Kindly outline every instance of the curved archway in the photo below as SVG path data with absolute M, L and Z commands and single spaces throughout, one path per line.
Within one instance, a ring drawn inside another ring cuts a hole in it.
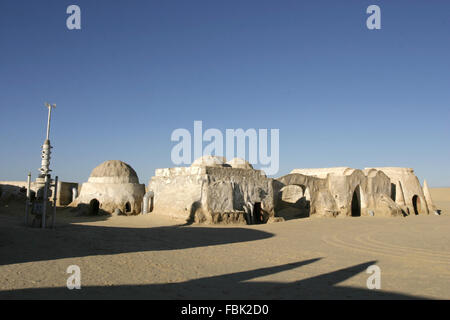
M 99 211 L 100 205 L 99 201 L 96 199 L 92 199 L 89 204 L 89 213 L 92 215 L 98 215 Z
M 391 198 L 395 203 L 397 195 L 396 194 L 396 185 L 393 183 L 391 183 Z
M 413 209 L 414 207 L 414 214 L 417 215 L 420 213 L 421 213 L 421 201 L 419 196 L 418 195 L 414 195 L 412 199 Z
M 310 188 L 306 186 L 302 185 L 301 187 L 303 188 L 303 196 L 300 200 L 301 208 L 306 212 L 304 213 L 308 216 L 310 216 L 311 201 L 311 197 Z
M 279 194 L 279 198 L 283 203 L 284 204 L 288 206 L 293 206 L 295 207 L 298 202 L 304 197 L 304 187 L 300 185 L 287 185 L 280 190 Z
M 310 211 L 311 195 L 309 187 L 301 184 L 289 184 L 280 189 L 278 196 L 277 210 L 279 215 L 287 219 L 306 217 L 310 217 Z
M 255 202 L 253 208 L 253 223 L 258 224 L 260 224 L 264 222 L 263 216 L 262 213 L 261 202 Z
M 352 196 L 351 207 L 351 216 L 353 217 L 357 217 L 361 216 L 361 201 L 360 186 L 358 185 L 355 189 Z
M 125 207 L 125 213 L 131 213 L 132 209 L 131 211 L 131 204 L 128 202 L 126 202 Z

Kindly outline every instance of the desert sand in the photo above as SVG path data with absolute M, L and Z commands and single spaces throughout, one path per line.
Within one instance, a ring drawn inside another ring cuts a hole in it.
M 432 194 L 432 198 L 437 208 L 441 210 L 445 213 L 450 214 L 450 188 L 434 188 L 431 190 Z
M 152 214 L 129 217 L 76 217 L 70 209 L 62 208 L 58 210 L 57 228 L 44 230 L 24 227 L 23 222 L 23 206 L 19 204 L 1 205 L 0 210 L 0 299 L 30 298 L 35 299 L 55 298 L 64 299 L 94 298 L 101 299 L 365 299 L 450 299 L 450 188 L 432 189 L 432 196 L 442 215 L 415 216 L 393 218 L 373 217 L 338 218 L 306 218 L 262 225 L 183 225 L 183 222 Z M 81 290 L 69 290 L 66 286 L 69 265 L 78 265 L 81 270 Z M 368 277 L 367 268 L 375 264 L 381 268 L 381 289 L 369 290 L 366 285 Z

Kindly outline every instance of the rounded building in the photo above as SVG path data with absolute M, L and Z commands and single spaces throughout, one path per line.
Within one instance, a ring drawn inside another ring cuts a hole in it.
M 130 165 L 118 160 L 109 160 L 104 162 L 92 170 L 91 174 L 87 182 L 82 184 L 80 194 L 76 199 L 73 204 L 78 206 L 83 205 L 88 206 L 89 214 L 99 214 L 100 211 L 111 213 L 115 212 L 118 208 L 123 214 L 129 215 L 141 213 L 142 200 L 145 193 L 145 185 L 140 183 L 137 175 L 135 171 Z

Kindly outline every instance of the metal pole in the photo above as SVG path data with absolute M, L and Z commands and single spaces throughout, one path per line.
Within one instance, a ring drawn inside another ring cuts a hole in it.
M 55 227 L 56 211 L 57 192 L 58 188 L 58 176 L 55 177 L 54 187 L 53 204 L 53 211 L 52 224 L 52 228 L 54 228 Z
M 27 187 L 26 200 L 25 225 L 28 225 L 28 220 L 30 204 L 31 190 L 30 191 L 31 185 L 31 172 L 29 172 L 27 179 Z
M 48 198 L 49 179 L 49 175 L 46 175 L 45 178 L 44 194 L 43 198 L 43 202 L 42 219 L 42 223 L 41 228 L 43 228 L 43 230 L 46 226 L 46 213 Z
M 51 111 L 51 107 L 50 106 L 48 113 L 48 118 L 47 129 L 46 138 L 48 141 L 49 137 L 50 129 Z
M 50 129 L 51 114 L 51 110 L 52 108 L 56 108 L 56 107 L 55 103 L 54 105 L 50 105 L 49 103 L 46 103 L 46 107 L 47 106 L 49 110 L 48 115 L 47 132 L 46 137 L 47 141 L 49 139 Z

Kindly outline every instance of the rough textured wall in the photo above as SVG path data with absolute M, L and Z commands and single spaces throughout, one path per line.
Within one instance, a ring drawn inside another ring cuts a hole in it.
M 239 169 L 228 167 L 191 166 L 156 170 L 155 176 L 150 179 L 148 190 L 154 191 L 154 212 L 188 220 L 204 221 L 213 223 L 228 222 L 240 222 L 245 223 L 244 215 L 248 203 L 261 203 L 261 208 L 266 219 L 274 214 L 272 192 L 272 179 L 267 178 L 261 171 L 249 169 Z
M 352 216 L 352 201 L 355 191 L 360 203 L 360 207 L 361 215 L 367 215 L 367 204 L 368 190 L 367 179 L 363 172 L 359 170 L 354 170 L 348 175 L 329 174 L 327 180 L 328 187 L 332 195 L 336 202 L 337 207 L 339 211 L 339 216 Z
M 58 206 L 62 206 L 69 205 L 72 201 L 73 193 L 72 188 L 78 189 L 78 183 L 66 182 L 59 181 L 58 183 L 57 196 L 57 204 Z
M 27 181 L 0 181 L 0 203 L 7 203 L 10 201 L 26 201 L 26 195 Z M 36 188 L 32 182 L 31 187 L 31 191 L 36 191 Z
M 402 215 L 401 208 L 390 198 L 391 194 L 391 184 L 390 180 L 382 171 L 374 170 L 365 171 L 367 178 L 367 195 L 366 199 L 367 205 L 367 210 L 366 214 L 371 211 L 378 216 L 393 216 Z
M 285 186 L 294 185 L 301 186 L 305 190 L 304 192 L 310 194 L 310 210 L 309 215 L 314 216 L 314 215 L 321 216 L 336 216 L 338 213 L 336 203 L 328 188 L 326 179 L 322 179 L 315 176 L 310 176 L 294 173 L 292 173 L 275 180 L 273 184 L 273 197 L 275 201 L 275 208 L 279 213 L 281 197 L 280 192 Z
M 348 167 L 332 167 L 330 168 L 306 168 L 294 169 L 290 172 L 304 175 L 308 176 L 312 176 L 324 179 L 328 176 L 328 174 L 344 175 L 345 172 L 356 170 Z
M 247 204 L 261 203 L 261 208 L 265 216 L 265 220 L 274 215 L 272 191 L 272 179 L 267 178 L 260 170 L 229 168 L 218 168 L 206 167 L 208 179 L 205 210 L 213 217 L 217 214 L 228 213 L 244 212 Z
M 76 199 L 72 205 L 76 206 L 80 205 L 90 205 L 91 200 L 95 199 L 99 201 L 100 205 L 100 209 L 106 212 L 113 213 L 117 209 L 121 210 L 123 213 L 127 213 L 125 208 L 127 201 L 130 205 L 131 212 L 127 212 L 130 214 L 137 214 L 141 212 L 142 202 L 145 191 L 145 187 L 143 184 L 125 183 L 120 184 L 104 183 L 94 183 L 88 182 L 82 184 L 80 195 Z
M 305 193 L 302 187 L 295 185 L 290 185 L 283 187 L 283 188 L 280 192 L 282 191 L 281 196 L 280 202 L 283 204 L 286 204 L 290 206 L 298 206 L 298 202 L 304 197 L 305 197 Z
M 206 193 L 205 189 L 208 178 L 206 174 L 206 169 L 201 167 L 178 167 L 180 168 L 161 169 L 157 169 L 154 177 L 151 178 L 147 189 L 154 191 L 153 207 L 153 211 L 157 213 L 188 220 L 192 214 L 195 214 L 195 210 L 205 204 L 206 198 L 202 196 Z
M 372 168 L 378 170 L 379 170 L 386 174 L 390 179 L 391 183 L 395 185 L 395 193 L 400 194 L 400 192 L 403 192 L 405 203 L 405 211 L 409 212 L 409 214 L 415 214 L 415 210 L 413 202 L 413 198 L 416 194 L 419 199 L 420 199 L 417 208 L 418 214 L 428 214 L 429 212 L 428 207 L 423 190 L 418 179 L 415 175 L 413 169 L 409 168 L 385 167 L 378 168 Z M 399 205 L 403 205 L 403 203 L 398 203 Z M 402 197 L 399 195 L 399 200 Z
M 72 201 L 72 187 L 78 188 L 78 183 L 58 181 L 57 198 L 57 206 L 62 206 L 70 204 Z M 25 189 L 29 187 L 26 181 L 0 181 L 0 188 L 3 188 L 5 192 L 13 196 L 19 193 L 21 189 Z M 37 192 L 39 186 L 35 182 L 31 182 L 31 191 Z M 52 194 L 53 199 L 53 193 L 54 189 L 52 186 L 51 190 Z M 22 193 L 26 195 L 26 192 Z
M 306 169 L 296 169 L 292 172 L 306 172 L 311 174 L 311 176 L 297 173 L 292 173 L 276 180 L 274 190 L 274 198 L 277 202 L 276 209 L 280 201 L 280 195 L 276 196 L 284 186 L 295 185 L 306 186 L 310 191 L 310 215 L 323 216 L 344 217 L 351 216 L 356 213 L 362 216 L 368 215 L 385 216 L 398 216 L 402 214 L 401 208 L 390 199 L 390 179 L 382 172 L 374 169 L 362 171 L 361 170 L 344 167 L 338 168 Z M 357 209 L 352 209 L 352 202 Z

